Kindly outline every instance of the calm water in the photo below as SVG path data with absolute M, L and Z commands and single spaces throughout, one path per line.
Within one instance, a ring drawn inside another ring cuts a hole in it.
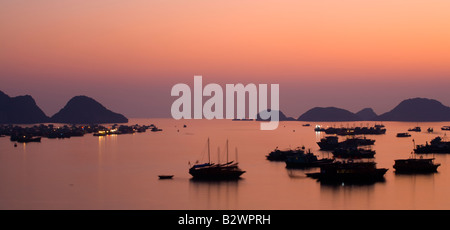
M 450 123 L 419 123 L 423 130 L 434 126 L 435 133 L 413 133 L 411 138 L 395 138 L 396 134 L 418 125 L 417 123 L 383 122 L 387 129 L 387 135 L 367 136 L 376 140 L 375 146 L 377 167 L 390 168 L 385 177 L 385 182 L 378 182 L 372 185 L 323 185 L 305 176 L 305 172 L 317 171 L 318 167 L 307 170 L 286 170 L 284 162 L 268 162 L 264 156 L 276 147 L 283 148 L 305 146 L 321 156 L 333 156 L 324 152 L 320 152 L 316 143 L 324 135 L 313 131 L 315 124 L 340 126 L 365 125 L 369 123 L 318 123 L 312 122 L 310 127 L 302 127 L 300 122 L 282 122 L 276 131 L 260 131 L 258 122 L 219 120 L 212 121 L 202 120 L 177 121 L 170 119 L 131 119 L 129 124 L 155 124 L 165 131 L 156 133 L 150 132 L 116 136 L 96 137 L 89 135 L 67 139 L 51 139 L 43 138 L 41 143 L 20 144 L 15 148 L 7 136 L 0 138 L 0 209 L 301 209 L 450 209 L 450 155 L 434 155 L 436 163 L 441 163 L 437 173 L 426 175 L 396 175 L 392 167 L 395 159 L 409 157 L 413 147 L 412 138 L 419 145 L 439 135 L 445 135 L 439 128 Z M 235 147 L 238 147 L 238 158 L 241 168 L 247 171 L 239 181 L 217 182 L 193 182 L 188 172 L 190 162 L 207 160 L 206 139 L 211 138 L 211 157 L 214 162 L 218 160 L 218 148 L 220 148 L 220 161 L 225 162 L 226 138 L 230 143 L 229 160 L 235 160 Z M 175 174 L 173 180 L 158 180 L 158 174 Z

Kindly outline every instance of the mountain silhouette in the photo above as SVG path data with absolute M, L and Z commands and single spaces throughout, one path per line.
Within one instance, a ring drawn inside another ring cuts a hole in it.
M 367 121 L 371 121 L 377 118 L 378 115 L 374 112 L 372 108 L 365 108 L 355 114 L 361 119 L 359 120 Z
M 445 106 L 440 102 L 436 100 L 424 98 L 411 98 L 403 101 L 392 110 L 377 117 L 376 119 L 380 121 L 423 121 L 421 122 L 430 121 L 450 121 L 450 107 Z
M 295 121 L 295 119 L 291 117 L 287 117 L 283 112 L 279 111 L 279 121 Z M 267 113 L 268 110 L 270 112 L 271 110 L 269 109 L 266 111 L 263 111 L 257 114 L 257 119 L 255 120 L 260 121 L 264 121 L 269 120 L 274 118 L 265 119 L 262 119 L 260 115 L 261 114 Z M 275 109 L 274 111 L 276 111 Z
M 89 97 L 85 96 L 76 96 L 71 99 L 68 102 L 60 111 L 51 117 L 51 121 L 57 123 L 83 124 L 116 123 L 127 123 L 128 119 L 121 114 L 116 113 L 109 110 L 95 100 Z
M 49 117 L 38 107 L 34 99 L 29 95 L 13 97 L 10 97 L 6 94 L 0 90 L 0 124 L 23 124 L 44 123 L 49 121 Z
M 316 107 L 309 110 L 300 116 L 297 120 L 300 121 L 357 121 L 361 120 L 357 115 L 347 110 L 334 107 Z

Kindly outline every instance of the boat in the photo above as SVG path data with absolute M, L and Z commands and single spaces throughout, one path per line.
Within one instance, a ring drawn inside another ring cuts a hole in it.
M 325 132 L 327 134 L 335 134 L 344 136 L 347 135 L 379 135 L 384 134 L 386 133 L 386 129 L 379 126 L 375 127 L 364 127 L 344 128 L 335 128 L 331 127 L 326 129 Z
M 162 131 L 162 129 L 160 129 L 155 126 L 151 128 L 151 131 L 154 132 Z
M 228 139 L 227 142 L 227 163 L 223 164 L 219 164 L 211 163 L 210 158 L 210 142 L 208 137 L 208 162 L 206 163 L 193 165 L 189 170 L 189 174 L 191 174 L 194 179 L 209 180 L 232 180 L 239 179 L 242 174 L 246 172 L 239 168 L 237 162 L 228 161 Z
M 441 165 L 438 163 L 434 163 L 434 158 L 423 158 L 422 157 L 418 158 L 400 159 L 395 160 L 395 165 L 394 163 L 393 168 L 396 170 L 395 173 L 428 173 L 437 172 L 437 168 Z
M 303 127 L 309 127 L 311 125 L 309 124 L 302 124 Z
M 320 150 L 333 150 L 339 147 L 338 137 L 336 136 L 327 136 L 319 140 L 321 141 L 316 143 L 320 146 Z
M 314 130 L 316 132 L 325 132 L 326 130 L 327 129 L 320 127 L 322 126 L 317 125 Z
M 355 159 L 366 158 L 373 158 L 376 153 L 374 150 L 361 148 L 337 148 L 339 149 L 335 149 L 332 153 L 335 158 L 351 158 Z
M 450 126 L 445 126 L 441 127 L 441 130 L 446 131 L 450 131 Z
M 334 150 L 338 148 L 354 148 L 359 146 L 363 146 L 374 145 L 375 141 L 375 140 L 365 138 L 367 137 L 362 138 L 356 137 L 348 138 L 344 141 L 340 142 L 338 142 L 338 137 L 336 136 L 327 136 L 324 138 L 322 138 L 320 142 L 317 142 L 320 148 L 320 150 Z
M 430 143 L 429 145 L 427 141 L 425 145 L 416 145 L 416 148 L 414 149 L 414 153 L 450 153 L 450 142 L 448 141 L 443 141 L 441 137 L 437 137 L 430 141 Z
M 158 175 L 159 179 L 172 179 L 174 175 Z
M 434 129 L 430 127 L 430 128 L 427 129 L 428 134 L 429 133 L 433 133 L 434 131 Z
M 310 149 L 307 153 L 299 154 L 297 154 L 293 156 L 288 157 L 285 162 L 286 164 L 286 168 L 300 168 L 317 167 L 322 165 L 325 164 L 333 162 L 333 159 L 318 159 L 317 156 L 310 152 Z
M 266 156 L 267 160 L 272 161 L 286 161 L 287 158 L 291 156 L 293 156 L 297 154 L 303 154 L 304 152 L 304 147 L 300 148 L 298 147 L 295 149 L 293 149 L 279 150 L 277 146 L 277 148 L 271 152 L 267 155 Z
M 397 137 L 411 137 L 411 134 L 407 133 L 397 133 Z
M 18 142 L 21 143 L 37 142 L 41 142 L 41 137 L 24 136 L 18 136 L 14 138 L 12 136 L 11 139 L 12 141 L 13 139 Z
M 339 144 L 342 146 L 346 146 L 350 147 L 363 146 L 374 145 L 375 141 L 376 140 L 371 139 L 367 139 L 365 136 L 364 138 L 352 137 L 353 138 L 348 138 L 344 141 Z
M 421 127 L 416 127 L 408 129 L 408 131 L 413 132 L 421 132 Z
M 370 183 L 384 180 L 384 174 L 389 170 L 385 168 L 376 168 L 376 162 L 355 162 L 352 160 L 347 161 L 336 161 L 332 163 L 320 166 L 320 172 L 312 173 L 306 173 L 306 176 L 311 178 L 316 179 L 321 182 L 330 183 L 342 183 L 346 182 L 355 183 Z

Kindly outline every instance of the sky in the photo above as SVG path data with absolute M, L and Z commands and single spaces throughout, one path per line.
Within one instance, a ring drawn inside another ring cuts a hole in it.
M 415 97 L 435 98 L 450 107 L 450 0 L 384 0 L 372 1 L 350 0 L 304 0 L 217 1 L 195 0 L 132 0 L 128 1 L 110 0 L 64 0 L 16 1 L 0 0 L 0 90 L 11 96 L 30 94 L 49 117 L 58 112 L 72 96 L 83 95 L 92 97 L 110 109 L 130 117 L 170 117 L 170 107 L 176 98 L 170 96 L 171 87 L 178 83 L 193 85 L 193 75 L 202 75 L 204 83 L 231 84 L 280 84 L 280 108 L 286 115 L 297 117 L 312 107 L 336 106 L 355 112 L 370 106 L 379 114 L 389 111 L 404 99 Z

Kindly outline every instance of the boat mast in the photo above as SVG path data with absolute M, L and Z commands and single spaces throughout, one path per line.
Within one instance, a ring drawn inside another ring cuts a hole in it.
M 227 158 L 226 159 L 226 163 L 230 162 L 229 161 L 228 158 L 228 154 L 229 150 L 228 152 L 229 147 L 228 144 L 228 140 L 227 138 L 226 147 L 226 151 L 227 155 L 226 153 Z
M 210 159 L 210 140 L 209 137 L 207 142 L 208 144 L 208 163 L 211 164 Z

